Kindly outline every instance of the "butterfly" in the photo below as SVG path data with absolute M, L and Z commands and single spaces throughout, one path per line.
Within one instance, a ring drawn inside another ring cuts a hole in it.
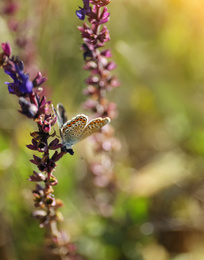
M 97 132 L 105 125 L 109 123 L 110 123 L 111 119 L 108 117 L 103 118 L 99 117 L 94 119 L 89 122 L 88 123 L 88 118 L 85 114 L 80 114 L 67 121 L 66 111 L 65 110 L 62 104 L 58 103 L 60 104 L 57 104 L 57 109 L 53 108 L 54 113 L 57 118 L 62 144 L 65 148 L 67 150 L 73 149 L 72 148 L 72 146 L 80 141 L 93 134 Z

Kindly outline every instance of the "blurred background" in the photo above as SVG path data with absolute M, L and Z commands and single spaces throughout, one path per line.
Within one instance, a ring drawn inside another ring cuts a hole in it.
M 115 130 L 115 134 L 121 143 L 121 150 L 115 155 L 116 189 L 110 208 L 110 216 L 102 216 L 94 206 L 88 190 L 83 188 L 84 181 L 89 175 L 86 165 L 84 144 L 88 147 L 89 141 L 75 146 L 75 156 L 63 156 L 59 162 L 55 174 L 59 182 L 55 189 L 55 196 L 63 200 L 65 205 L 60 211 L 65 215 L 61 227 L 69 233 L 72 240 L 77 242 L 79 252 L 90 260 L 195 260 L 204 259 L 204 106 L 204 2 L 200 0 L 116 0 L 108 5 L 111 17 L 107 25 L 110 30 L 111 40 L 106 46 L 112 50 L 113 58 L 117 64 L 117 68 L 114 72 L 120 78 L 121 86 L 108 93 L 109 100 L 116 103 L 118 108 L 118 118 L 111 123 Z M 60 101 L 67 108 L 69 118 L 79 113 L 86 113 L 82 106 L 86 99 L 82 92 L 85 86 L 84 80 L 89 74 L 81 69 L 84 63 L 80 46 L 82 42 L 77 27 L 83 24 L 75 15 L 75 10 L 83 4 L 79 0 L 71 1 L 60 0 L 30 1 L 17 0 L 18 11 L 14 14 L 7 14 L 1 11 L 0 22 L 0 35 L 1 42 L 9 41 L 13 48 L 13 54 L 18 55 L 28 63 L 27 70 L 31 74 L 40 70 L 49 80 L 44 84 L 47 98 L 55 105 Z M 37 130 L 35 123 L 18 113 L 19 106 L 17 98 L 9 94 L 5 82 L 9 78 L 0 70 L 0 229 L 0 260 L 32 259 L 43 259 L 44 230 L 39 228 L 39 223 L 30 216 L 33 210 L 32 191 L 35 185 L 27 180 L 35 168 L 29 161 L 33 153 L 25 147 L 31 142 L 30 132 Z M 112 195 L 106 190 L 100 189 L 97 193 L 97 198 L 105 203 Z M 15 42 L 26 38 L 30 43 L 28 50 L 20 49 Z M 20 33 L 11 32 L 8 26 L 15 26 L 15 22 L 20 23 Z M 6 1 L 1 0 L 0 4 L 1 10 Z M 95 188 L 90 178 L 89 187 Z

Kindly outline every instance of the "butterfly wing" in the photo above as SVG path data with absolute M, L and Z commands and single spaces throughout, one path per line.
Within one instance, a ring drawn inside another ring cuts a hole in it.
M 67 148 L 71 148 L 73 144 L 77 143 L 79 141 L 79 137 L 80 137 L 87 123 L 88 119 L 88 118 L 86 115 L 80 114 L 65 123 L 60 130 L 61 130 L 61 133 L 62 141 L 66 146 Z
M 57 122 L 60 129 L 63 125 L 63 120 L 60 113 L 59 114 L 58 105 L 57 106 L 57 110 L 55 109 L 53 105 L 52 104 L 52 108 L 54 113 L 57 118 Z
M 84 129 L 80 137 L 79 136 L 79 141 L 80 141 L 93 134 L 97 132 L 105 125 L 109 123 L 110 123 L 111 119 L 108 117 L 104 118 L 98 117 L 100 118 L 96 118 L 90 121 Z
M 60 116 L 62 123 L 63 124 L 65 124 L 68 120 L 65 108 L 64 107 L 61 103 L 58 103 L 57 105 L 57 109 L 58 113 Z

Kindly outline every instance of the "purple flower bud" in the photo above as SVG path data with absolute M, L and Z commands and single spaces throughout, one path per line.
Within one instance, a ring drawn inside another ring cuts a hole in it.
M 103 50 L 101 51 L 101 55 L 106 57 L 107 58 L 112 57 L 111 50 L 109 49 L 105 50 Z
M 56 203 L 54 196 L 52 194 L 48 194 L 50 195 L 47 195 L 45 199 L 45 203 L 50 206 L 54 206 Z
M 115 62 L 111 61 L 107 64 L 106 69 L 110 71 L 115 69 L 116 67 L 116 66 Z
M 2 43 L 1 46 L 5 55 L 9 57 L 11 54 L 11 47 L 9 43 Z
M 90 70 L 97 69 L 97 65 L 95 61 L 91 60 L 89 62 L 88 60 L 83 68 L 85 70 Z
M 46 167 L 47 163 L 47 158 L 45 158 L 41 159 L 41 158 L 34 155 L 33 156 L 34 159 L 33 160 L 29 160 L 34 164 L 37 165 L 38 168 L 41 172 L 46 170 L 47 166 Z
M 93 6 L 91 15 L 90 16 L 89 21 L 93 24 L 99 25 L 108 22 L 110 14 L 109 12 L 108 14 L 108 10 L 107 7 L 104 7 L 102 12 L 98 18 L 98 14 L 97 16 L 98 8 L 98 4 L 97 4 Z
M 50 146 L 48 146 L 50 150 L 54 150 L 59 148 L 62 147 L 62 144 L 59 143 L 59 139 L 57 138 L 56 138 L 48 145 Z
M 120 86 L 120 81 L 114 76 L 113 75 L 109 81 L 110 86 L 112 87 L 116 87 Z
M 44 77 L 42 75 L 39 71 L 33 81 L 33 86 L 36 87 L 37 87 L 43 84 L 47 79 Z
M 104 8 L 100 16 L 101 22 L 100 24 L 108 22 L 110 14 L 108 11 L 107 7 L 104 7 Z
M 34 155 L 33 156 L 34 159 L 32 160 L 30 160 L 33 164 L 38 165 L 41 163 L 42 159 L 41 158 Z
M 52 101 L 46 101 L 46 97 L 44 95 L 41 100 L 40 102 L 40 97 L 38 96 L 38 97 L 34 99 L 36 99 L 35 102 L 37 102 L 37 103 L 39 107 L 39 115 L 42 114 L 47 114 L 49 111 L 49 106 L 51 102 Z
M 38 113 L 38 109 L 36 105 L 32 104 L 27 100 L 23 97 L 20 97 L 19 100 L 19 104 L 21 105 L 21 109 L 23 110 L 19 111 L 19 112 L 25 115 L 30 118 L 35 118 L 36 114 Z
M 89 5 L 89 0 L 83 0 L 84 5 L 82 9 L 82 7 L 78 7 L 81 9 L 79 10 L 77 10 L 76 13 L 77 17 L 81 20 L 84 20 L 86 15 L 88 15 L 91 11 L 91 9 Z
M 86 83 L 89 84 L 95 85 L 96 84 L 99 82 L 99 78 L 96 76 L 90 76 L 90 77 L 86 79 Z
M 52 159 L 48 159 L 47 162 L 46 170 L 48 174 L 51 173 L 56 166 L 56 165 L 53 159 L 51 158 Z
M 92 95 L 96 93 L 97 91 L 97 90 L 93 85 L 89 85 L 83 92 L 84 95 Z
M 58 183 L 58 181 L 56 177 L 52 175 L 51 175 L 49 180 L 49 184 L 52 186 L 59 184 Z
M 52 161 L 55 162 L 59 160 L 63 155 L 64 154 L 58 153 L 56 150 L 55 152 L 51 158 Z
M 38 145 L 36 144 L 38 144 L 36 140 L 34 139 L 32 139 L 32 144 L 28 145 L 26 145 L 27 147 L 28 148 L 32 150 L 38 150 Z
M 103 26 L 103 27 L 98 36 L 98 40 L 102 43 L 106 42 L 110 40 L 110 35 L 108 30 L 106 26 Z
M 32 174 L 28 180 L 31 181 L 40 182 L 41 181 L 45 181 L 46 177 L 41 173 L 36 173 L 38 172 L 33 171 L 33 176 Z

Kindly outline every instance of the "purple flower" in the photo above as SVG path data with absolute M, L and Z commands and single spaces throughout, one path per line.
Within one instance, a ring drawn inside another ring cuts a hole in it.
M 86 15 L 88 15 L 91 11 L 91 9 L 89 5 L 89 0 L 83 0 L 84 5 L 83 9 L 82 7 L 78 7 L 81 9 L 79 10 L 77 10 L 76 13 L 77 17 L 81 20 L 84 20 Z
M 24 68 L 23 62 L 20 59 L 16 58 L 15 60 L 9 61 L 7 65 L 4 68 L 4 72 L 10 76 L 13 80 L 13 82 L 12 83 L 6 82 L 7 86 L 8 84 L 8 89 L 11 94 L 14 94 L 18 96 L 23 96 L 23 95 L 31 93 L 33 88 L 33 84 L 32 81 L 29 80 L 29 75 L 23 72 Z

